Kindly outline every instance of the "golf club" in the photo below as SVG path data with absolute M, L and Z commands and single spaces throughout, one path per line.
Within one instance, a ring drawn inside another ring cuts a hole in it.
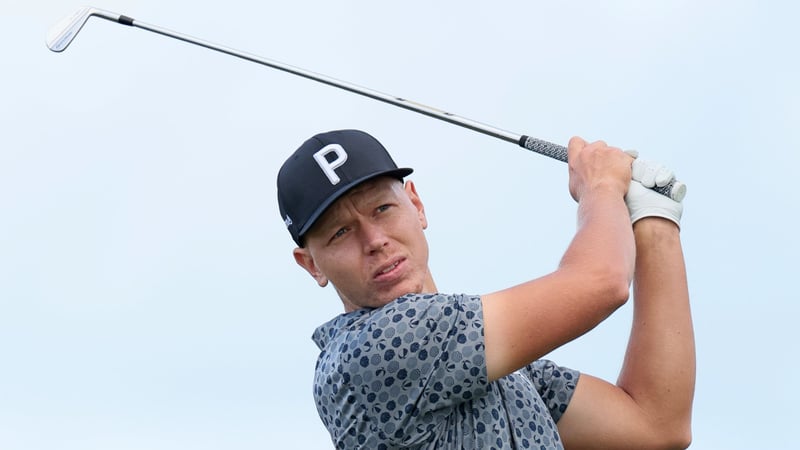
M 386 94 L 313 72 L 212 43 L 180 33 L 138 21 L 130 17 L 91 7 L 84 7 L 72 15 L 63 19 L 48 31 L 46 42 L 49 49 L 55 52 L 62 52 L 68 47 L 90 17 L 98 17 L 114 22 L 143 29 L 273 68 L 329 85 L 422 114 L 510 142 L 537 153 L 565 162 L 567 161 L 567 149 L 563 146 L 529 136 L 512 133 L 444 111 L 398 97 Z M 686 185 L 674 179 L 668 186 L 652 188 L 656 191 L 677 201 L 682 201 L 686 192 Z

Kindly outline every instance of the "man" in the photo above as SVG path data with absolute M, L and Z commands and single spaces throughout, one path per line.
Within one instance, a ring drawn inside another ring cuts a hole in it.
M 428 266 L 427 218 L 413 181 L 401 181 L 413 170 L 397 167 L 383 146 L 369 134 L 350 129 L 318 134 L 305 142 L 285 163 L 278 176 L 279 210 L 295 243 L 294 259 L 323 287 L 331 283 L 343 302 L 345 313 L 316 329 L 313 338 L 321 349 L 314 378 L 314 395 L 319 413 L 337 448 L 383 449 L 396 448 L 510 449 L 611 448 L 617 449 L 686 448 L 691 441 L 690 420 L 695 377 L 694 344 L 679 228 L 682 205 L 643 186 L 665 185 L 674 178 L 671 171 L 600 142 L 588 143 L 576 137 L 569 141 L 569 191 L 578 204 L 578 229 L 555 272 L 486 296 L 439 294 Z M 591 329 L 627 301 L 632 280 L 634 303 L 633 326 L 622 370 L 615 385 L 539 358 Z

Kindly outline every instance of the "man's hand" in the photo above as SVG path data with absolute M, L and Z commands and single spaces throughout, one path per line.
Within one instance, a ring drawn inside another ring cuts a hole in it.
M 615 147 L 611 147 L 602 141 L 589 143 L 578 137 L 573 137 L 568 144 L 569 188 L 572 196 L 576 201 L 580 201 L 586 192 L 600 188 L 604 190 L 608 189 L 622 196 L 627 192 L 629 181 L 632 177 L 631 155 L 626 153 Z
M 639 182 L 646 188 L 661 187 L 668 185 L 675 177 L 674 172 L 662 164 L 649 161 L 638 158 L 638 152 L 634 151 L 625 152 L 636 159 L 632 162 L 632 179 Z
M 633 160 L 632 169 L 632 178 L 625 199 L 630 215 L 632 224 L 646 217 L 660 217 L 670 220 L 680 227 L 680 221 L 683 209 L 682 204 L 652 190 L 651 187 L 659 187 L 668 185 L 675 178 L 673 171 L 661 164 L 638 159 Z M 636 157 L 635 152 L 627 152 L 632 156 Z

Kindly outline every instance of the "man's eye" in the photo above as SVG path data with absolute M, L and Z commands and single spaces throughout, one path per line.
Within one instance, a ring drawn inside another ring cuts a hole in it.
M 378 212 L 383 212 L 387 210 L 392 206 L 388 204 L 385 204 L 380 206 L 377 209 Z
M 334 239 L 336 239 L 344 235 L 347 231 L 347 229 L 343 227 L 336 231 L 332 237 L 332 241 Z

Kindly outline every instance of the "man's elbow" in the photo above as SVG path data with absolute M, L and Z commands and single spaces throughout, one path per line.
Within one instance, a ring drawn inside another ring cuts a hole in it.
M 614 310 L 624 305 L 630 297 L 630 279 L 627 274 L 620 271 L 613 270 L 609 270 L 602 274 L 598 285 L 602 287 L 602 297 L 606 299 L 610 308 Z
M 670 448 L 678 450 L 683 450 L 688 448 L 691 444 L 692 440 L 692 436 L 691 427 L 687 426 L 685 429 L 677 433 L 676 434 L 673 444 Z
M 669 429 L 664 429 L 660 434 L 658 443 L 652 447 L 655 449 L 662 450 L 682 450 L 686 449 L 691 445 L 692 437 L 691 427 L 687 425 L 684 427 L 676 427 Z
M 633 276 L 633 272 L 620 264 L 615 264 L 604 261 L 598 261 L 593 260 L 588 264 L 562 264 L 558 271 L 571 281 L 572 288 L 577 296 L 587 299 L 593 306 L 601 308 L 609 314 L 625 304 L 630 296 L 630 289 Z

